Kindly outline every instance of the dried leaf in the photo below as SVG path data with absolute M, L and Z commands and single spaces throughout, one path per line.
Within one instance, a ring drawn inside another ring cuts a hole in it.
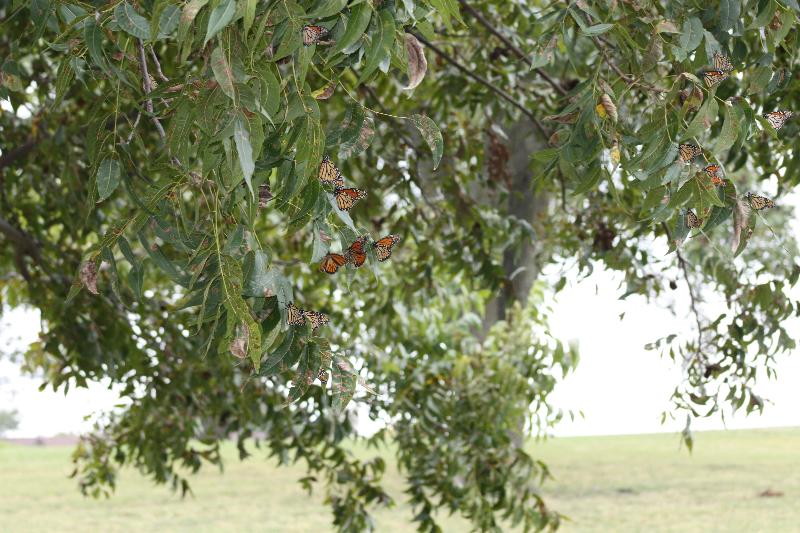
M 608 116 L 615 122 L 618 120 L 618 113 L 617 108 L 611 97 L 607 94 L 603 94 L 601 97 L 601 105 L 605 111 Z
M 412 34 L 405 33 L 405 46 L 408 58 L 408 70 L 409 80 L 408 84 L 404 89 L 411 90 L 417 87 L 423 80 L 427 70 L 427 61 L 425 57 L 423 48 L 420 42 Z
M 96 295 L 99 294 L 97 286 L 97 273 L 96 264 L 94 260 L 82 262 L 79 273 L 79 277 L 81 282 L 91 293 Z
M 315 99 L 320 100 L 326 100 L 330 98 L 334 93 L 336 87 L 336 83 L 332 83 L 328 85 L 313 92 L 312 95 Z

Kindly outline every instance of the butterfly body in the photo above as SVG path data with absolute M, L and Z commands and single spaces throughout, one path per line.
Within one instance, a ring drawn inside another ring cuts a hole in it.
M 309 46 L 320 43 L 321 39 L 328 35 L 328 30 L 322 26 L 314 25 L 306 25 L 302 27 L 303 43 L 305 46 Z
M 688 163 L 695 157 L 702 154 L 702 150 L 698 145 L 690 144 L 683 143 L 679 145 L 679 158 L 683 163 Z
M 388 260 L 391 256 L 393 246 L 399 242 L 400 238 L 399 236 L 390 234 L 376 241 L 372 245 L 376 253 L 378 261 L 382 262 Z
M 753 194 L 749 192 L 745 195 L 752 209 L 759 211 L 765 209 L 773 208 L 777 206 L 774 201 L 764 196 L 758 195 Z
M 773 128 L 777 130 L 781 128 L 789 118 L 793 115 L 793 111 L 773 111 L 765 114 L 763 116 L 770 124 Z
M 337 186 L 334 190 L 334 195 L 337 206 L 340 210 L 347 211 L 353 208 L 356 203 L 367 196 L 367 192 L 364 190 L 356 188 L 346 188 Z

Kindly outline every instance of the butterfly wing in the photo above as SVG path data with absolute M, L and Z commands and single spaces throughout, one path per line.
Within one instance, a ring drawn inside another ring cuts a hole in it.
M 319 381 L 324 385 L 325 384 L 326 384 L 329 378 L 329 374 L 326 369 L 321 368 L 319 371 L 318 376 Z
M 708 175 L 710 179 L 712 184 L 716 186 L 722 184 L 722 178 L 717 174 L 721 168 L 720 165 L 712 164 L 704 167 L 703 171 Z
M 685 163 L 689 163 L 693 158 L 701 154 L 702 150 L 699 146 L 691 144 L 679 144 L 679 157 L 681 161 Z
M 702 224 L 702 220 L 691 210 L 687 210 L 686 215 L 686 223 L 689 228 L 699 228 Z
M 330 157 L 326 155 L 320 164 L 318 176 L 320 180 L 323 184 L 333 184 L 336 186 L 345 184 L 344 183 L 339 170 L 330 159 Z
M 363 265 L 366 259 L 366 253 L 364 247 L 365 239 L 362 237 L 353 242 L 345 253 L 345 258 L 347 262 L 351 264 L 356 268 L 357 268 Z
M 337 272 L 339 268 L 345 264 L 346 260 L 344 256 L 340 254 L 333 254 L 329 253 L 321 261 L 319 266 L 319 270 L 328 274 L 333 274 Z
M 336 202 L 339 209 L 345 211 L 349 211 L 355 205 L 358 200 L 365 198 L 367 194 L 365 190 L 354 188 L 336 188 L 334 192 Z
M 711 70 L 703 73 L 703 77 L 706 85 L 710 88 L 720 83 L 728 78 L 728 74 L 721 70 Z
M 775 207 L 774 201 L 766 197 L 749 193 L 748 194 L 748 199 L 751 207 L 755 210 L 761 210 Z
M 305 311 L 299 308 L 292 303 L 294 302 L 287 303 L 287 323 L 290 325 L 296 325 L 300 326 L 305 324 Z
M 788 119 L 792 116 L 792 112 L 788 111 L 773 111 L 763 115 L 774 129 L 778 130 L 782 127 Z
M 380 239 L 373 244 L 378 260 L 382 262 L 388 260 L 391 256 L 393 246 L 400 240 L 399 236 L 390 234 Z
M 713 60 L 714 66 L 716 70 L 725 72 L 732 71 L 734 68 L 729 58 L 725 55 L 719 52 L 715 52 L 713 56 Z
M 302 30 L 303 36 L 303 45 L 308 46 L 319 43 L 321 37 L 327 33 L 326 29 L 320 26 L 316 25 L 305 25 Z
M 305 318 L 309 320 L 312 326 L 312 329 L 316 329 L 324 325 L 328 324 L 329 320 L 328 316 L 326 314 L 316 311 L 304 311 Z

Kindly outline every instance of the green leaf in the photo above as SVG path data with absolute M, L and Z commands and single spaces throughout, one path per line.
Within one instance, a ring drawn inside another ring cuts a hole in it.
M 98 201 L 102 201 L 109 197 L 116 189 L 120 182 L 121 171 L 119 162 L 115 159 L 105 157 L 98 168 L 97 177 Z
M 339 39 L 332 50 L 329 55 L 333 55 L 353 45 L 361 38 L 368 26 L 372 16 L 372 8 L 369 2 L 364 2 L 354 7 L 352 11 L 344 33 Z
M 681 49 L 687 54 L 696 49 L 701 43 L 704 33 L 704 29 L 701 21 L 696 17 L 692 17 L 684 22 L 679 40 Z
M 320 348 L 318 344 L 314 342 L 310 342 L 305 348 L 301 356 L 297 371 L 293 381 L 293 385 L 289 392 L 287 403 L 292 403 L 302 398 L 305 394 L 310 386 L 316 378 L 320 368 L 321 360 Z
M 165 6 L 159 20 L 158 33 L 156 39 L 159 40 L 167 38 L 177 27 L 179 23 L 181 15 L 181 10 L 176 6 L 172 4 L 169 4 Z
M 716 142 L 715 149 L 716 152 L 720 152 L 729 148 L 734 144 L 738 135 L 740 126 L 739 115 L 733 111 L 732 106 L 726 105 L 725 108 L 725 121 Z
M 434 166 L 433 164 L 434 171 L 438 166 L 443 155 L 444 143 L 440 129 L 434 121 L 425 115 L 416 114 L 411 116 L 410 119 L 418 129 L 432 151 Z
M 60 64 L 57 72 L 55 86 L 55 98 L 51 106 L 53 110 L 58 107 L 66 93 L 69 89 L 74 78 L 74 71 L 69 61 L 69 57 L 65 57 Z
M 103 38 L 103 33 L 101 29 L 93 20 L 89 20 L 84 27 L 84 39 L 86 43 L 89 54 L 95 64 L 105 72 L 109 72 L 109 65 L 102 48 Z
M 349 360 L 337 354 L 334 354 L 332 368 L 332 406 L 335 411 L 342 413 L 353 397 L 358 380 L 358 376 Z
M 246 118 L 242 115 L 238 115 L 236 119 L 234 127 L 234 139 L 239 157 L 240 164 L 246 184 L 254 198 L 255 196 L 252 184 L 252 178 L 255 168 L 253 154 L 253 150 L 250 141 L 250 135 L 247 127 L 245 123 Z
M 705 101 L 703 105 L 693 119 L 681 137 L 685 140 L 691 140 L 710 128 L 717 119 L 719 109 L 716 98 L 709 97 Z
M 245 34 L 249 33 L 250 28 L 251 28 L 255 18 L 257 3 L 258 5 L 258 0 L 245 0 L 245 5 L 243 17 L 243 22 Z
M 722 32 L 726 32 L 731 29 L 734 29 L 741 17 L 741 0 L 720 0 L 719 7 L 719 28 Z
M 236 4 L 235 0 L 222 0 L 222 2 L 211 12 L 204 41 L 203 46 L 220 31 L 226 27 L 233 19 L 236 12 Z
M 323 19 L 329 17 L 342 11 L 346 5 L 348 0 L 321 0 L 317 1 L 318 7 L 310 11 L 304 18 L 313 19 Z
M 236 99 L 233 71 L 226 57 L 225 51 L 218 47 L 211 53 L 211 67 L 215 78 L 223 92 L 230 98 L 235 101 Z
M 759 66 L 750 76 L 747 94 L 750 95 L 757 94 L 763 92 L 764 88 L 768 85 L 773 75 L 772 68 L 769 66 Z
M 224 295 L 224 304 L 227 310 L 239 324 L 246 328 L 247 348 L 247 354 L 253 363 L 255 371 L 258 372 L 260 366 L 261 352 L 261 328 L 255 321 L 249 308 L 242 297 L 243 274 L 240 263 L 232 257 L 227 255 L 217 255 L 220 259 L 220 271 L 223 283 Z
M 591 26 L 581 30 L 584 35 L 591 36 L 599 35 L 607 32 L 613 28 L 615 24 L 606 23 Z
M 118 25 L 122 30 L 131 35 L 140 39 L 146 40 L 150 38 L 150 23 L 143 17 L 125 0 L 115 8 L 114 15 Z
M 358 81 L 357 84 L 363 83 L 378 67 L 380 63 L 390 56 L 395 36 L 395 23 L 394 18 L 390 10 L 382 10 L 379 12 L 380 24 L 375 25 L 376 29 L 371 35 L 371 41 L 365 57 L 365 64 Z
M 184 7 L 181 13 L 179 22 L 177 39 L 178 43 L 182 48 L 187 48 L 186 52 L 188 55 L 188 46 L 184 46 L 195 19 L 200 10 L 207 4 L 209 0 L 190 0 Z M 185 60 L 183 54 L 182 52 L 182 60 Z

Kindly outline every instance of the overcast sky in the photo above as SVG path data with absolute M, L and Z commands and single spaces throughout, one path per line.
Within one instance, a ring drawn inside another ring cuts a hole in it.
M 691 327 L 692 320 L 688 315 L 675 317 L 667 310 L 638 297 L 619 300 L 621 278 L 598 268 L 594 274 L 582 282 L 569 284 L 557 297 L 551 321 L 553 335 L 563 340 L 577 340 L 580 347 L 580 363 L 576 372 L 567 377 L 557 388 L 550 401 L 554 406 L 567 410 L 583 411 L 584 417 L 571 421 L 567 418 L 552 432 L 556 435 L 582 435 L 681 431 L 685 419 L 660 424 L 661 413 L 670 407 L 669 398 L 675 385 L 680 379 L 680 368 L 670 360 L 660 358 L 657 352 L 643 350 L 644 345 L 664 335 Z M 0 406 L 18 409 L 20 417 L 20 428 L 8 436 L 21 437 L 48 436 L 63 432 L 75 433 L 88 428 L 91 421 L 84 418 L 100 410 L 113 407 L 119 400 L 115 393 L 101 384 L 94 384 L 88 389 L 71 389 L 67 395 L 50 391 L 38 392 L 39 380 L 21 376 L 17 366 L 6 360 L 0 360 Z M 785 356 L 779 359 L 777 382 L 760 381 L 757 390 L 775 405 L 767 405 L 764 415 L 737 415 L 727 420 L 727 428 L 786 426 L 800 426 L 800 357 Z M 37 312 L 16 310 L 0 317 L 0 351 L 22 346 L 36 338 L 38 331 Z M 694 429 L 721 429 L 725 427 L 719 418 L 694 422 Z M 685 287 L 680 287 L 674 292 L 676 308 L 686 309 Z

